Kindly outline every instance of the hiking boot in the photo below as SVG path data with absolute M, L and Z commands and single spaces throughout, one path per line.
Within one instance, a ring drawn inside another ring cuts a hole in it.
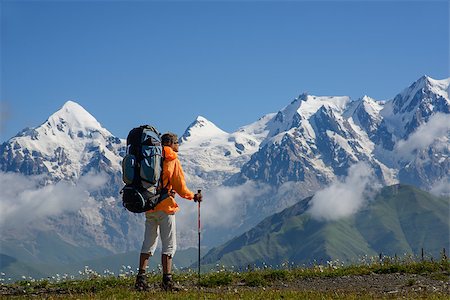
M 139 274 L 136 276 L 135 289 L 138 291 L 147 291 L 149 288 L 149 286 L 147 282 L 146 275 L 144 274 Z
M 161 288 L 165 291 L 185 291 L 188 289 L 186 289 L 181 285 L 177 282 L 173 281 L 172 276 L 170 275 L 164 275 L 163 278 L 162 285 L 161 283 Z

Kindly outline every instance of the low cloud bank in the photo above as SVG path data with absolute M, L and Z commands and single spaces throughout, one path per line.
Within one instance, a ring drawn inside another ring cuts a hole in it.
M 416 152 L 427 148 L 432 145 L 434 141 L 438 139 L 445 138 L 448 140 L 450 133 L 450 115 L 441 113 L 438 113 L 430 118 L 428 122 L 418 127 L 416 131 L 409 136 L 407 140 L 402 140 L 398 141 L 394 149 L 400 159 L 404 161 L 409 161 L 414 160 Z M 446 147 L 450 147 L 448 143 Z
M 223 227 L 232 225 L 241 224 L 244 218 L 247 213 L 247 209 L 251 209 L 252 203 L 260 196 L 268 192 L 269 189 L 267 185 L 261 186 L 251 181 L 249 181 L 242 185 L 233 187 L 219 186 L 205 192 L 205 199 L 211 200 L 202 203 L 202 209 L 204 209 L 205 214 L 204 223 L 211 227 Z
M 251 209 L 252 203 L 260 196 L 268 192 L 269 188 L 268 185 L 261 186 L 251 181 L 248 181 L 242 185 L 230 187 L 224 186 L 215 187 L 210 190 L 206 190 L 202 192 L 204 201 L 201 204 L 201 221 L 204 226 L 210 228 L 219 228 L 223 227 L 232 228 L 238 227 L 243 221 L 243 219 L 247 213 L 247 209 Z M 193 220 L 192 216 L 197 217 L 197 206 L 178 197 L 177 202 L 182 208 L 182 214 L 177 214 L 177 222 L 181 226 L 185 225 L 187 218 Z
M 0 172 L 0 190 L 2 191 L 0 195 L 0 229 L 15 228 L 22 228 L 34 221 L 44 218 L 77 211 L 85 204 L 93 200 L 90 196 L 90 192 L 97 190 L 105 184 L 108 178 L 103 174 L 88 174 L 80 178 L 77 183 L 62 181 L 56 183 L 43 186 L 42 183 L 43 176 L 26 176 L 16 173 L 6 173 Z
M 242 185 L 230 187 L 224 186 L 213 187 L 209 190 L 202 191 L 203 196 L 203 200 L 201 204 L 201 225 L 202 237 L 208 245 L 225 242 L 228 239 L 240 233 L 240 227 L 249 216 L 255 208 L 257 199 L 271 190 L 267 184 L 261 185 L 251 181 L 248 181 Z M 177 202 L 180 206 L 180 210 L 177 214 L 177 229 L 178 233 L 177 238 L 180 248 L 197 247 L 198 238 L 197 235 L 197 212 L 198 214 L 197 204 L 192 201 L 187 201 L 177 196 Z
M 367 204 L 380 187 L 372 170 L 369 165 L 363 162 L 359 162 L 348 169 L 348 176 L 341 180 L 336 181 L 326 188 L 315 193 L 311 201 L 311 205 L 309 211 L 313 218 L 318 220 L 331 221 L 351 216 L 357 212 Z

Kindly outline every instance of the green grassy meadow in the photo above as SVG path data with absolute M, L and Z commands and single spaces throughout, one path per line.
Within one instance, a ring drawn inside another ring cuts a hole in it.
M 381 260 L 377 257 L 372 257 L 357 265 L 343 265 L 338 261 L 307 267 L 294 266 L 287 263 L 277 270 L 266 267 L 240 271 L 219 266 L 202 275 L 200 279 L 194 269 L 174 274 L 174 279 L 185 287 L 187 291 L 175 292 L 163 292 L 159 287 L 161 275 L 154 273 L 148 273 L 148 279 L 151 289 L 145 292 L 138 292 L 134 290 L 134 274 L 130 273 L 117 276 L 103 275 L 86 272 L 82 278 L 70 279 L 21 280 L 14 283 L 1 283 L 1 290 L 0 299 L 154 299 L 339 299 L 394 299 L 398 296 L 402 298 L 415 299 L 449 299 L 450 291 L 425 288 L 424 283 L 418 282 L 424 278 L 430 282 L 442 285 L 449 282 L 450 268 L 450 261 L 445 257 L 439 260 L 422 260 L 410 257 L 406 257 L 401 259 L 385 257 Z M 382 286 L 385 276 L 405 276 L 401 285 L 403 289 L 394 295 L 378 290 L 365 289 L 361 286 L 343 286 L 339 288 L 326 287 L 327 282 L 351 279 L 350 283 L 362 278 L 368 279 L 372 276 L 377 278 Z M 314 288 L 314 282 L 320 283 Z

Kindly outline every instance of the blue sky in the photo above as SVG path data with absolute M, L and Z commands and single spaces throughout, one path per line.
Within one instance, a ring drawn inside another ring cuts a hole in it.
M 366 94 L 378 100 L 390 99 L 424 74 L 440 80 L 449 76 L 449 1 L 158 1 L 3 1 L 1 5 L 1 141 L 7 140 L 23 128 L 38 126 L 68 100 L 74 100 L 87 109 L 106 128 L 123 139 L 132 127 L 145 123 L 153 124 L 162 131 L 172 131 L 181 135 L 185 129 L 198 115 L 202 115 L 223 129 L 230 132 L 254 121 L 265 114 L 278 111 L 304 91 L 317 95 L 347 95 L 356 99 Z

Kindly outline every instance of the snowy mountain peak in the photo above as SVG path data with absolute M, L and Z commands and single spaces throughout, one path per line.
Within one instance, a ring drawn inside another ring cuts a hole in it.
M 219 128 L 213 123 L 202 116 L 198 116 L 195 121 L 191 123 L 185 131 L 182 137 L 181 136 L 181 141 L 186 141 L 193 138 L 205 138 L 212 137 L 220 135 L 227 135 L 228 133 Z
M 37 127 L 24 130 L 4 144 L 3 155 L 9 158 L 3 167 L 5 170 L 18 171 L 27 174 L 49 174 L 54 178 L 71 180 L 92 169 L 99 170 L 116 172 L 120 169 L 121 153 L 125 141 L 115 137 L 98 122 L 93 116 L 77 103 L 73 101 L 67 101 L 61 108 L 50 116 L 44 123 Z
M 448 101 L 449 99 L 449 91 L 450 78 L 439 80 L 434 79 L 425 75 L 420 78 L 402 92 L 395 97 L 393 101 L 394 109 L 394 113 L 409 111 L 412 111 L 418 103 L 417 99 L 421 96 L 425 95 L 429 98 L 433 94 L 436 96 L 444 98 Z
M 61 109 L 57 111 L 49 117 L 46 123 L 50 128 L 56 128 L 60 131 L 64 131 L 64 127 L 69 127 L 71 131 L 80 131 L 84 133 L 91 131 L 102 131 L 108 133 L 93 116 L 88 112 L 80 105 L 73 101 L 67 101 L 62 107 Z
M 365 102 L 370 102 L 374 101 L 374 99 L 366 95 L 365 95 L 359 99 L 362 101 Z
M 337 96 L 333 97 L 309 95 L 305 93 L 278 112 L 274 119 L 274 124 L 275 122 L 282 123 L 289 122 L 289 126 L 292 119 L 308 119 L 317 112 L 320 108 L 324 107 L 333 111 L 339 114 L 341 114 L 345 109 L 350 100 L 350 98 L 346 96 Z M 288 130 L 290 127 L 282 126 L 274 126 L 278 129 Z
M 306 92 L 304 92 L 298 96 L 293 102 L 298 101 L 306 101 L 308 98 L 308 93 Z
M 199 115 L 199 117 L 198 115 L 195 121 L 196 122 L 200 124 L 202 124 L 213 123 L 211 122 L 207 119 L 204 117 Z
M 397 95 L 393 100 L 386 103 L 381 113 L 385 120 L 387 121 L 391 131 L 398 137 L 405 138 L 417 129 L 422 124 L 427 121 L 434 114 L 438 112 L 449 113 L 450 109 L 449 88 L 450 78 L 439 80 L 434 79 L 427 76 L 423 76 Z
M 370 115 L 374 115 L 374 114 L 378 115 L 381 110 L 383 107 L 383 106 L 382 102 L 376 100 L 366 95 L 362 97 L 359 105 L 363 107 L 364 107 L 365 111 L 367 111 Z
M 425 74 L 416 81 L 416 85 L 418 83 L 429 87 L 438 86 L 446 82 L 447 82 L 448 85 L 449 79 L 449 78 L 441 80 L 438 80 L 426 75 Z
M 425 86 L 428 90 L 434 93 L 442 96 L 448 99 L 449 99 L 449 94 L 450 78 L 445 79 L 441 80 L 437 80 L 427 76 L 424 76 Z
M 423 89 L 427 91 L 430 91 L 436 94 L 442 94 L 442 92 L 447 92 L 447 96 L 448 98 L 448 93 L 447 91 L 449 87 L 450 79 L 450 78 L 445 79 L 441 80 L 434 79 L 426 75 L 424 75 L 411 85 L 410 88 L 412 87 L 416 89 L 416 90 Z
M 322 107 L 328 108 L 335 112 L 339 113 L 339 114 L 343 112 L 350 101 L 350 98 L 346 96 L 336 96 L 332 97 L 322 96 L 316 96 L 308 95 L 306 100 L 302 101 L 298 110 L 298 111 L 303 117 L 308 118 L 314 114 Z
M 83 111 L 87 112 L 81 105 L 74 101 L 70 100 L 68 100 L 62 107 L 62 108 L 70 110 L 85 110 Z
M 277 113 L 273 119 L 268 122 L 267 127 L 269 131 L 268 135 L 269 139 L 263 142 L 260 146 L 264 146 L 268 142 L 278 142 L 284 135 L 284 133 L 296 128 L 305 127 L 305 130 L 312 134 L 309 123 L 309 119 L 321 110 L 330 116 L 335 115 L 342 115 L 351 99 L 346 96 L 336 96 L 332 97 L 311 95 L 304 93 Z
M 382 121 L 382 117 L 380 115 L 380 111 L 383 109 L 385 102 L 376 100 L 366 95 L 355 101 L 351 102 L 346 110 L 342 116 L 358 126 L 362 128 L 370 135 L 371 135 L 375 132 Z

